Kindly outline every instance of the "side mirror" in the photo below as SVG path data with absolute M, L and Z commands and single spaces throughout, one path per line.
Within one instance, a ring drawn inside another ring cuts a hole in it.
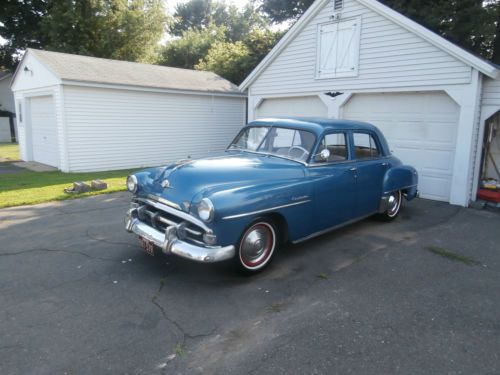
M 327 149 L 323 149 L 320 153 L 316 155 L 315 160 L 321 162 L 326 162 L 330 158 L 331 154 L 329 150 Z

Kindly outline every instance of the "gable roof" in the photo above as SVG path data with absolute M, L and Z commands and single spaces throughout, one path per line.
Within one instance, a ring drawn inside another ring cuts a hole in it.
M 85 83 L 133 86 L 156 89 L 164 89 L 236 95 L 244 95 L 237 86 L 227 80 L 212 72 L 191 70 L 139 63 L 115 60 L 40 50 L 28 49 L 23 59 L 29 54 L 33 55 L 37 60 L 43 64 L 58 78 L 64 83 Z
M 407 17 L 383 4 L 376 0 L 355 0 L 368 8 L 378 13 L 437 47 L 484 74 L 494 79 L 499 76 L 499 68 L 495 65 L 477 56 L 454 44 Z M 309 22 L 313 18 L 320 12 L 329 0 L 316 0 L 261 62 L 240 85 L 240 90 L 245 91 L 254 81 L 304 28 Z

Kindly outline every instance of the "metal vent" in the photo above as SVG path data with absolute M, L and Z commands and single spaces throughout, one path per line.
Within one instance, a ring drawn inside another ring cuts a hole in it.
M 344 1 L 342 0 L 334 0 L 334 11 L 338 11 L 342 9 L 343 7 Z

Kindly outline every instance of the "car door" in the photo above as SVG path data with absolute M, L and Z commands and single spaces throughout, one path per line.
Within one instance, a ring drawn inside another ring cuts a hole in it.
M 382 154 L 380 144 L 376 135 L 370 132 L 358 131 L 353 131 L 351 135 L 351 149 L 353 153 L 352 157 L 356 161 L 355 165 L 356 171 L 357 183 L 356 187 L 357 191 L 357 216 L 360 217 L 372 214 L 377 212 L 382 194 L 383 180 L 388 167 L 388 162 L 386 157 Z
M 355 161 L 351 160 L 348 148 L 348 134 L 345 132 L 332 132 L 325 135 L 321 141 L 316 151 L 316 156 L 309 167 L 309 175 L 313 184 L 314 198 L 314 215 L 312 224 L 316 230 L 312 230 L 315 232 L 336 226 L 348 221 L 356 217 L 356 180 Z M 330 152 L 330 157 L 326 160 L 320 160 L 318 154 L 326 147 Z

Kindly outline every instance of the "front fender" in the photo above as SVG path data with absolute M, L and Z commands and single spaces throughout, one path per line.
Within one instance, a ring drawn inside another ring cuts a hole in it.
M 413 167 L 405 165 L 400 165 L 391 168 L 387 171 L 384 177 L 383 184 L 383 195 L 385 196 L 394 191 L 402 190 L 409 201 L 417 196 L 418 177 L 418 173 Z
M 196 197 L 197 202 L 202 196 L 210 198 L 215 208 L 215 215 L 214 220 L 210 225 L 222 245 L 235 244 L 247 226 L 257 218 L 271 214 L 279 214 L 284 218 L 289 228 L 294 228 L 294 235 L 305 235 L 308 229 L 306 225 L 311 214 L 312 204 L 312 193 L 310 185 L 303 179 L 295 179 L 277 183 L 255 184 L 219 191 L 206 192 L 200 196 Z M 197 206 L 195 202 L 193 208 Z M 304 233 L 295 233 L 304 231 Z

